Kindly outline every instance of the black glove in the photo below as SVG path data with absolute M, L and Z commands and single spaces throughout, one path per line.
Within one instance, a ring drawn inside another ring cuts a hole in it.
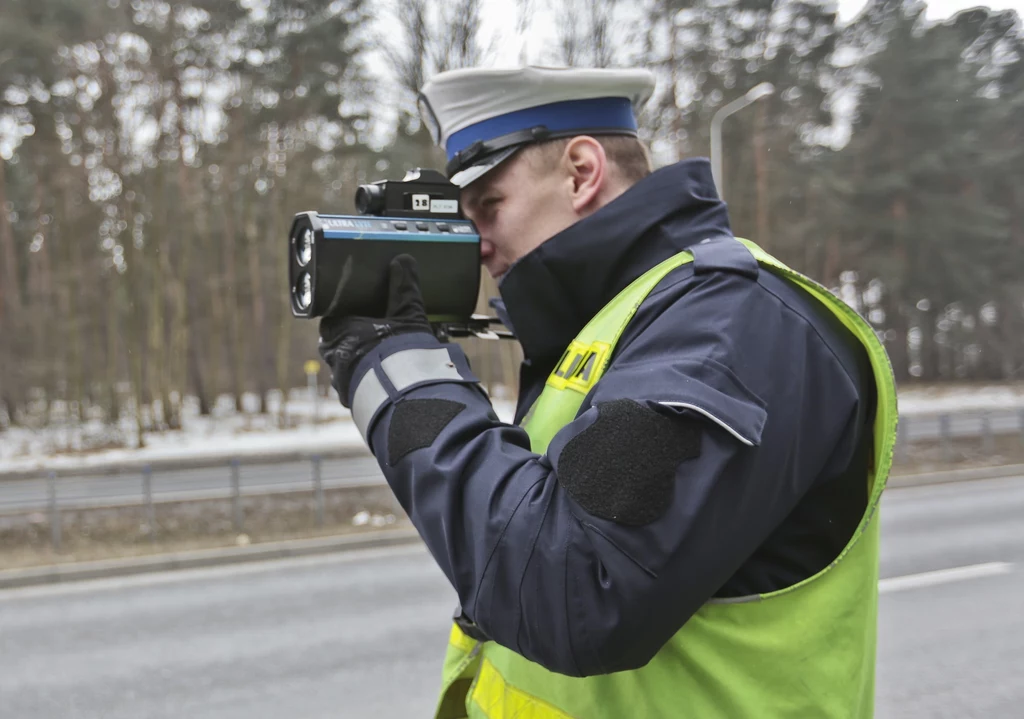
M 342 317 L 334 316 L 330 308 L 322 318 L 319 327 L 320 335 L 319 352 L 323 360 L 332 369 L 332 385 L 336 390 L 343 406 L 349 407 L 349 392 L 352 375 L 361 359 L 387 337 L 414 332 L 432 333 L 419 286 L 417 263 L 413 257 L 404 254 L 396 257 L 390 262 L 388 300 L 385 318 L 372 318 L 349 316 Z

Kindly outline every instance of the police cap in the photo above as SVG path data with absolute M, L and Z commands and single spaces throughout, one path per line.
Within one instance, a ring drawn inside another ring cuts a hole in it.
M 575 135 L 637 135 L 636 112 L 650 98 L 655 86 L 654 74 L 644 69 L 588 69 L 527 66 L 513 69 L 468 68 L 440 73 L 425 84 L 419 95 L 420 114 L 433 139 L 448 154 L 447 175 L 454 184 L 464 187 L 501 163 L 526 144 Z

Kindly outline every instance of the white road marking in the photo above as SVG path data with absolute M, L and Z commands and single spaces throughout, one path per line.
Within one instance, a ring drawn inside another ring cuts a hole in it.
M 340 564 L 355 561 L 424 554 L 426 550 L 420 543 L 393 547 L 358 550 L 297 558 L 285 558 L 195 569 L 172 570 L 117 577 L 0 590 L 0 601 L 60 596 L 137 587 L 153 586 L 204 579 L 213 580 L 228 577 L 255 574 L 283 569 Z M 879 583 L 879 594 L 933 586 L 953 582 L 1006 574 L 1012 571 L 1013 564 L 1005 562 L 991 562 L 980 564 L 883 579 Z
M 1012 570 L 1013 565 L 1005 562 L 990 562 L 960 567 L 933 571 L 883 579 L 879 583 L 879 593 L 886 593 L 933 586 L 952 582 L 961 581 L 1005 574 Z

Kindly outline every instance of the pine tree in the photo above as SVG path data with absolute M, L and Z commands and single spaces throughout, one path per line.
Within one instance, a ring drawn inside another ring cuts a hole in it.
M 963 59 L 964 50 L 979 39 L 977 17 L 960 16 L 954 23 L 924 27 L 922 6 L 880 2 L 861 21 L 883 29 L 883 35 L 874 39 L 885 48 L 870 55 L 864 66 L 872 80 L 861 92 L 852 140 L 843 151 L 846 172 L 853 182 L 848 199 L 855 221 L 843 230 L 846 260 L 868 276 L 880 278 L 885 288 L 888 328 L 893 332 L 889 346 L 899 378 L 912 374 L 932 379 L 938 371 L 938 347 L 949 340 L 950 313 L 972 322 L 979 308 L 992 299 L 992 288 L 999 280 L 999 266 L 1008 256 L 1006 214 L 984 189 L 995 159 L 986 149 L 987 135 L 982 126 L 994 103 L 982 93 L 982 82 Z M 908 330 L 920 326 L 923 337 L 919 361 L 906 357 Z

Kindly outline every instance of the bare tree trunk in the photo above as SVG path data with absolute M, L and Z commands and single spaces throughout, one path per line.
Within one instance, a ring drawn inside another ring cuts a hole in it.
M 516 36 L 523 39 L 520 49 L 519 56 L 519 64 L 524 66 L 529 64 L 529 49 L 526 39 L 529 35 L 528 31 L 532 23 L 534 15 L 534 0 L 518 0 L 518 9 L 516 25 Z
M 264 284 L 262 274 L 261 244 L 259 240 L 260 234 L 258 224 L 254 222 L 247 230 L 248 248 L 248 262 L 252 307 L 252 332 L 249 339 L 252 351 L 247 355 L 255 361 L 254 370 L 260 405 L 260 414 L 267 414 L 267 393 L 269 389 L 267 377 L 267 361 L 268 351 L 265 344 L 266 336 L 266 312 L 264 300 Z
M 170 387 L 177 394 L 172 401 L 168 418 L 169 428 L 173 430 L 181 429 L 182 423 L 181 412 L 187 385 L 189 350 L 189 320 L 187 290 L 190 266 L 193 226 L 185 222 L 179 224 L 179 231 L 172 233 L 176 247 L 175 258 L 178 264 L 177 272 L 172 271 L 168 277 L 171 305 L 171 319 L 168 358 Z M 195 210 L 189 186 L 188 169 L 180 155 L 177 170 L 178 207 L 190 221 L 194 220 Z M 179 147 L 179 153 L 183 156 L 183 147 Z
M 234 399 L 236 411 L 241 412 L 243 387 L 240 351 L 241 345 L 241 331 L 238 301 L 238 292 L 236 274 L 237 255 L 236 248 L 238 240 L 235 223 L 235 207 L 230 198 L 233 188 L 228 184 L 228 197 L 225 202 L 224 211 L 224 233 L 222 251 L 224 274 L 221 289 L 224 312 L 225 330 L 222 338 L 226 351 L 230 388 Z
M 2 156 L 0 156 L 0 254 L 2 269 L 0 276 L 0 343 L 0 399 L 10 422 L 14 424 L 19 408 L 23 405 L 25 388 L 20 364 L 17 360 L 17 347 L 11 339 L 20 336 L 19 327 L 22 309 L 20 282 L 12 228 L 7 210 L 6 167 Z
M 577 0 L 566 0 L 561 5 L 561 10 L 556 22 L 558 29 L 557 41 L 560 54 L 560 59 L 566 66 L 571 67 L 581 63 L 586 47 L 585 30 L 581 11 Z
M 69 385 L 69 395 L 77 403 L 79 414 L 83 413 L 87 405 L 88 385 L 91 379 L 89 353 L 85 352 L 85 333 L 94 320 L 93 305 L 84 295 L 84 290 L 89 284 L 84 277 L 89 270 L 84 260 L 81 243 L 72 238 L 70 217 L 71 207 L 66 176 L 60 179 L 62 204 L 61 209 L 62 221 L 55 224 L 53 233 L 63 252 L 65 267 L 61 274 L 61 284 L 60 300 L 62 308 L 62 320 L 67 323 L 67 331 L 63 336 L 67 338 L 67 354 Z M 102 312 L 96 312 L 95 317 L 102 316 Z
M 287 425 L 287 404 L 289 389 L 289 370 L 291 359 L 292 329 L 295 321 L 290 312 L 281 312 L 277 342 L 276 364 L 277 374 L 277 386 L 282 395 L 279 411 L 279 421 L 283 427 Z M 286 189 L 273 207 L 273 222 L 269 224 L 272 231 L 270 242 L 271 248 L 281 244 L 278 238 L 286 237 L 287 229 L 283 212 L 283 208 L 288 206 L 288 194 Z M 288 279 L 288 263 L 275 259 L 276 288 L 286 288 Z
M 519 368 L 523 358 L 521 347 L 517 341 L 503 340 L 498 342 L 496 350 L 499 354 L 502 372 L 502 383 L 512 396 L 517 397 L 519 390 Z
M 197 343 L 190 341 L 188 349 L 188 366 L 190 377 L 190 383 L 196 394 L 199 404 L 199 415 L 208 417 L 211 413 L 211 405 L 207 387 L 201 367 L 201 361 L 197 347 Z
M 127 284 L 127 301 L 124 314 L 119 311 L 112 314 L 114 320 L 108 328 L 108 342 L 115 344 L 120 337 L 124 353 L 131 389 L 130 395 L 134 400 L 134 414 L 138 446 L 144 448 L 146 427 L 143 417 L 143 406 L 149 404 L 151 395 L 147 382 L 148 365 L 147 361 L 149 341 L 147 331 L 147 318 L 153 319 L 152 311 L 148 312 L 145 303 L 145 287 L 152 274 L 146 260 L 146 248 L 150 241 L 143 230 L 143 245 L 141 249 L 132 244 L 126 248 L 128 265 Z M 115 329 L 123 320 L 125 328 L 123 333 Z M 129 203 L 129 216 L 134 217 L 134 207 Z M 121 309 L 119 295 L 116 305 Z
M 920 357 L 921 365 L 921 379 L 928 381 L 933 381 L 939 378 L 940 372 L 940 347 L 936 340 L 936 308 L 930 308 L 919 316 L 921 335 Z
M 588 43 L 592 60 L 592 65 L 596 67 L 611 67 L 615 59 L 615 43 L 612 34 L 614 24 L 616 0 L 592 0 L 589 4 L 589 34 Z
M 211 388 L 204 370 L 204 359 L 201 348 L 212 347 L 211 343 L 204 341 L 206 333 L 210 328 L 210 323 L 206 321 L 199 322 L 200 313 L 199 308 L 200 304 L 198 295 L 201 284 L 193 278 L 189 283 L 190 289 L 187 293 L 187 309 L 190 320 L 187 328 L 189 335 L 187 346 L 189 385 L 197 398 L 199 406 L 199 414 L 204 417 L 210 415 L 212 410 L 211 395 Z M 217 305 L 216 301 L 209 304 Z
M 191 262 L 191 253 L 194 249 L 189 251 L 188 273 L 186 276 L 188 283 L 187 299 L 188 325 L 188 353 L 190 386 L 197 396 L 200 416 L 209 416 L 211 412 L 211 389 L 205 369 L 209 366 L 205 361 L 203 350 L 213 347 L 216 343 L 211 343 L 208 336 L 212 323 L 210 317 L 202 315 L 200 307 L 214 307 L 218 304 L 215 298 L 201 298 L 200 294 L 208 285 L 195 276 L 196 271 Z M 196 231 L 192 238 L 194 242 L 202 238 L 208 238 L 207 206 L 203 203 L 197 202 L 197 208 L 194 214 Z M 211 313 L 216 314 L 216 311 L 211 309 Z
M 823 264 L 821 272 L 820 282 L 827 287 L 834 287 L 838 285 L 840 270 L 841 272 L 841 244 L 839 239 L 835 234 L 831 234 L 825 239 L 826 244 L 825 248 Z
M 111 277 L 106 284 L 107 288 L 105 340 L 106 348 L 105 379 L 105 395 L 103 399 L 106 421 L 111 427 L 116 427 L 120 416 L 120 410 L 117 390 L 119 361 L 118 337 L 125 335 L 126 343 L 134 333 L 132 327 L 122 327 L 120 310 L 122 298 L 117 278 Z M 133 367 L 129 359 L 129 371 Z
M 150 224 L 155 240 L 149 313 L 147 369 L 149 373 L 148 385 L 152 387 L 154 399 L 160 399 L 161 411 L 157 416 L 155 405 L 151 410 L 153 428 L 164 425 L 169 403 L 168 379 L 166 370 L 167 362 L 165 346 L 165 282 L 171 271 L 167 223 L 169 218 L 165 176 L 166 168 L 160 167 L 159 172 L 158 190 L 153 201 L 162 203 L 161 220 Z
M 3 289 L 0 293 L 0 322 L 5 322 L 11 317 L 18 317 L 21 310 L 21 292 L 18 271 L 18 265 L 10 220 L 6 207 L 7 202 L 6 187 L 6 167 L 2 156 L 0 156 L 0 249 L 3 259 L 3 273 L 0 279 L 3 283 Z
M 205 284 L 209 299 L 210 323 L 204 343 L 209 363 L 212 388 L 208 390 L 214 403 L 222 390 L 224 373 L 226 362 L 226 343 L 225 338 L 228 330 L 225 319 L 226 309 L 223 268 L 219 272 L 208 264 Z M 222 236 L 216 243 L 221 246 L 228 241 Z
M 132 323 L 134 327 L 134 335 L 137 340 L 137 349 L 133 354 L 131 346 L 127 341 L 124 342 L 132 389 L 131 395 L 134 399 L 134 411 L 137 439 L 137 446 L 141 448 L 146 446 L 145 434 L 148 428 L 144 419 L 143 410 L 144 406 L 149 404 L 150 392 L 147 386 L 147 353 L 142 349 L 145 345 L 145 331 L 141 313 L 132 313 L 139 318 Z
M 65 333 L 70 313 L 70 300 L 64 288 L 59 292 L 55 291 L 48 233 L 48 225 L 43 223 L 43 216 L 46 212 L 45 195 L 41 179 L 46 174 L 41 159 L 36 166 L 36 177 L 34 189 L 34 211 L 36 218 L 36 229 L 30 259 L 30 269 L 33 280 L 29 288 L 31 301 L 31 323 L 34 340 L 34 358 L 45 358 L 35 373 L 34 381 L 47 388 L 47 399 L 51 404 L 58 397 L 62 400 L 68 400 L 68 360 L 66 343 L 54 341 Z

